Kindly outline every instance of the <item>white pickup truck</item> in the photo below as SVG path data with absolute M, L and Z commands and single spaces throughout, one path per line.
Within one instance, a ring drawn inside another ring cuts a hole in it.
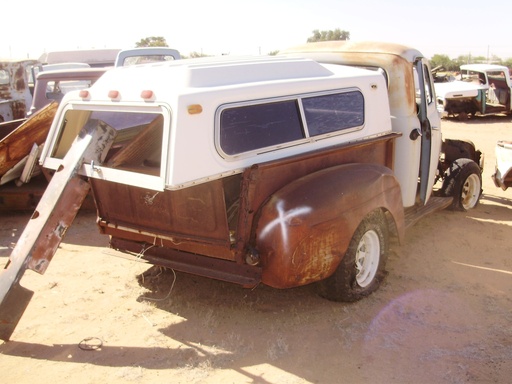
M 460 66 L 460 79 L 454 81 L 435 83 L 435 87 L 438 103 L 439 110 L 443 116 L 451 115 L 453 116 L 457 115 L 459 119 L 463 120 L 472 115 L 480 115 L 501 113 L 508 114 L 512 113 L 512 101 L 511 96 L 512 85 L 508 68 L 504 66 L 491 64 L 469 64 Z
M 90 89 L 66 94 L 59 106 L 41 156 L 41 165 L 54 176 L 12 254 L 9 267 L 0 276 L 0 338 L 9 338 L 32 294 L 18 283 L 27 268 L 43 274 L 89 189 L 95 198 L 99 231 L 110 237 L 110 246 L 116 250 L 141 257 L 157 265 L 252 287 L 261 283 L 280 289 L 316 283 L 322 296 L 335 301 L 356 301 L 376 290 L 384 277 L 390 238 L 403 242 L 406 228 L 427 213 L 443 208 L 470 209 L 477 205 L 481 192 L 480 152 L 470 143 L 459 140 L 442 140 L 433 82 L 428 62 L 418 50 L 393 44 L 341 42 L 313 43 L 287 50 L 279 57 L 193 59 L 116 68 L 105 73 Z
M 495 171 L 492 176 L 492 181 L 493 179 L 495 185 L 503 190 L 507 190 L 510 187 L 512 187 L 512 141 L 508 140 L 499 140 L 496 145 L 495 150 L 496 158 Z

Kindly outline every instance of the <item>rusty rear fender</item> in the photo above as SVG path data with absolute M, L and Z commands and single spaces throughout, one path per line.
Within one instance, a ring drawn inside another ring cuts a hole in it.
M 397 180 L 390 169 L 381 165 L 356 163 L 336 166 L 319 171 L 298 179 L 275 193 L 261 209 L 258 218 L 256 233 L 256 248 L 260 255 L 263 271 L 262 281 L 267 285 L 278 288 L 286 288 L 303 285 L 326 278 L 334 272 L 342 258 L 356 229 L 365 216 L 377 208 L 389 213 L 394 227 L 391 232 L 396 233 L 401 241 L 404 235 L 404 216 L 400 188 Z

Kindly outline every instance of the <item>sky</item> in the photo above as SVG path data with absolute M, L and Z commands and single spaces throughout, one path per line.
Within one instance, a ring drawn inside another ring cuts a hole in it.
M 350 39 L 355 41 L 372 40 L 404 44 L 420 50 L 428 59 L 437 54 L 447 55 L 451 59 L 464 55 L 491 57 L 495 55 L 503 59 L 512 58 L 510 19 L 512 12 L 512 0 L 497 0 L 490 3 L 472 0 L 419 1 L 409 0 L 261 0 L 254 1 L 240 0 L 153 0 L 133 2 L 124 0 L 88 0 L 79 2 L 75 0 L 26 0 L 19 2 L 9 0 L 2 3 L 2 30 L 4 35 L 0 40 L 0 59 L 38 58 L 45 52 L 64 50 L 100 48 L 133 48 L 141 39 L 153 36 L 164 37 L 168 45 L 188 57 L 192 51 L 209 55 L 253 55 L 266 54 L 304 43 L 314 30 L 333 30 L 337 28 L 350 32 Z

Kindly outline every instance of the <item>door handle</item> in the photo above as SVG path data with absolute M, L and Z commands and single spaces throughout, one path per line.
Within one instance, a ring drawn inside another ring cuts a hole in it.
M 409 136 L 411 140 L 415 141 L 416 140 L 423 135 L 420 129 L 418 128 L 416 128 L 411 131 Z

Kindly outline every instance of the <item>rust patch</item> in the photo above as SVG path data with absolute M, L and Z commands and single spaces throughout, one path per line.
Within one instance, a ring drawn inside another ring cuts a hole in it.
M 32 101 L 32 95 L 30 89 L 30 83 L 29 76 L 32 66 L 38 63 L 36 60 L 22 60 L 20 61 L 5 61 L 0 63 L 0 69 L 2 72 L 2 84 L 0 86 L 0 99 L 10 101 L 9 105 L 4 103 L 1 112 L 0 121 L 8 121 L 18 119 L 25 118 L 26 112 Z

